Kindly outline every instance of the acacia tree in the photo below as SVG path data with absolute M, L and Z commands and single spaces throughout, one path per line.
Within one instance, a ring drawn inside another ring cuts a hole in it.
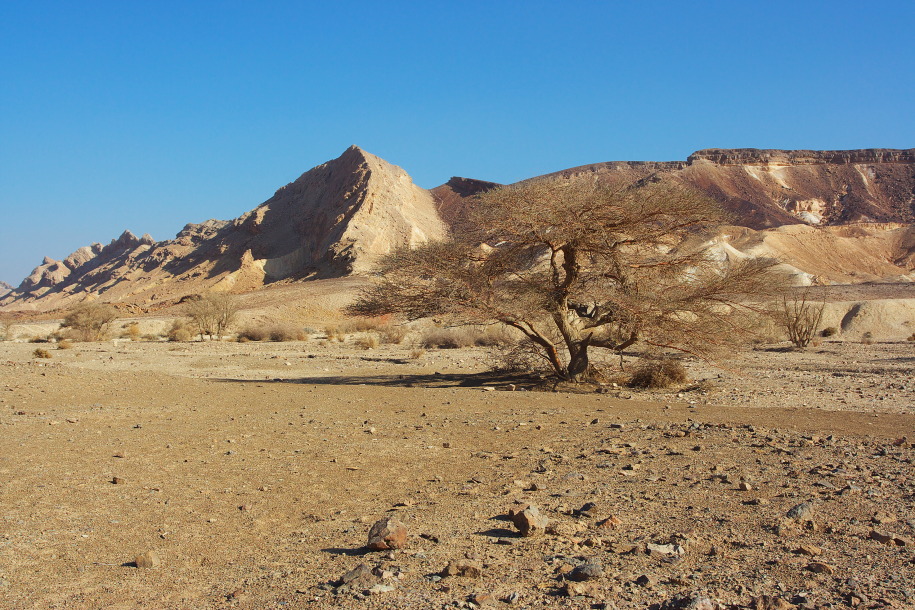
M 202 341 L 205 335 L 220 337 L 234 323 L 238 310 L 235 298 L 231 295 L 226 293 L 208 293 L 195 300 L 190 301 L 186 308 L 186 312 L 192 323 L 196 328 Z
M 380 262 L 377 282 L 362 292 L 349 313 L 364 315 L 399 313 L 410 319 L 447 315 L 462 323 L 501 322 L 522 332 L 560 378 L 578 381 L 591 377 L 590 348 L 621 351 L 638 343 L 705 356 L 746 329 L 752 299 L 771 293 L 776 285 L 771 271 L 773 260 L 720 261 L 701 246 L 709 230 L 725 221 L 723 212 L 715 202 L 692 191 L 664 182 L 630 185 L 541 180 L 496 189 L 483 194 L 448 240 L 427 243 L 414 249 L 399 249 Z
M 67 313 L 61 324 L 61 328 L 70 328 L 84 341 L 99 341 L 105 338 L 110 325 L 117 317 L 117 311 L 111 305 L 95 302 L 87 302 L 77 306 Z

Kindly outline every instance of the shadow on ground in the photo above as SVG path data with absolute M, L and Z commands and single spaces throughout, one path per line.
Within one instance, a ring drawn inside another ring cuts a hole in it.
M 269 380 L 238 379 L 224 378 L 216 381 L 243 383 L 277 383 L 311 385 L 369 385 L 389 387 L 414 387 L 437 388 L 472 387 L 493 387 L 499 390 L 528 389 L 542 380 L 523 375 L 486 372 L 488 373 L 458 374 L 442 374 L 438 373 L 426 374 L 366 375 L 346 375 L 290 378 L 276 378 Z

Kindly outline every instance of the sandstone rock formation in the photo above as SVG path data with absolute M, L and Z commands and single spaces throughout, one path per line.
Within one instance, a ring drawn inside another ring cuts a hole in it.
M 4 296 L 6 294 L 12 290 L 13 288 L 12 286 L 4 282 L 0 281 L 0 297 Z

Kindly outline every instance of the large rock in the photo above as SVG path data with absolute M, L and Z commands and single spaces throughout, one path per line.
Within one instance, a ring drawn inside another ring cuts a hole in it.
M 384 550 L 405 548 L 407 541 L 407 530 L 405 525 L 398 520 L 390 517 L 386 517 L 376 522 L 369 531 L 368 538 L 367 548 L 373 550 Z

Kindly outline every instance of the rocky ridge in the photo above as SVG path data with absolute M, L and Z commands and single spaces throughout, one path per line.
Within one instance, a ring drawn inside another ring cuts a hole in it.
M 279 190 L 260 206 L 232 221 L 209 220 L 199 224 L 189 224 L 171 240 L 156 242 L 147 235 L 137 239 L 129 230 L 106 247 L 96 244 L 79 249 L 61 262 L 46 258 L 0 305 L 12 304 L 21 307 L 44 307 L 89 293 L 111 301 L 157 302 L 208 289 L 248 291 L 279 281 L 338 276 L 367 271 L 376 258 L 394 248 L 445 236 L 447 229 L 438 214 L 432 194 L 414 185 L 406 171 L 353 146 L 336 159 L 313 168 Z
M 336 159 L 316 167 L 280 189 L 267 201 L 233 221 L 212 220 L 186 226 L 174 239 L 159 242 L 127 232 L 106 246 L 94 244 L 80 249 L 61 261 L 46 258 L 18 287 L 0 297 L 0 306 L 48 310 L 89 296 L 107 301 L 151 305 L 173 301 L 187 294 L 213 289 L 246 292 L 277 282 L 342 276 L 367 272 L 378 257 L 396 247 L 442 237 L 465 217 L 478 193 L 496 187 L 497 183 L 458 177 L 428 191 L 416 186 L 404 170 L 353 146 Z M 837 151 L 729 149 L 702 149 L 682 162 L 608 162 L 576 167 L 536 178 L 637 182 L 666 176 L 717 199 L 730 213 L 737 228 L 718 240 L 721 256 L 776 256 L 785 262 L 800 283 L 850 283 L 866 281 L 912 281 L 915 261 L 915 150 L 876 149 Z

